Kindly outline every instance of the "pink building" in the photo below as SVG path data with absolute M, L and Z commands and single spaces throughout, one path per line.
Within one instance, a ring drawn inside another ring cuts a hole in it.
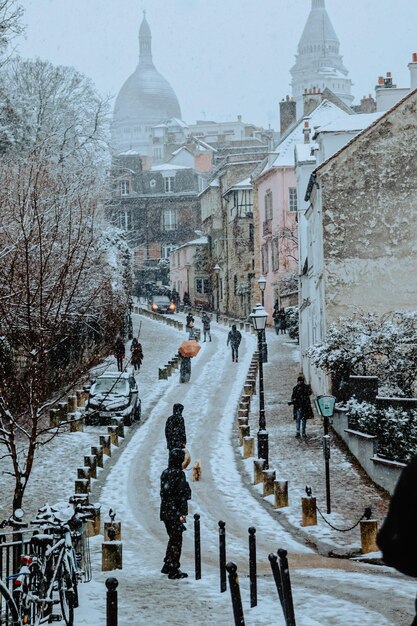
M 278 299 L 279 307 L 298 302 L 295 292 L 293 300 L 287 294 L 298 290 L 298 224 L 297 213 L 298 207 L 294 149 L 297 144 L 310 142 L 311 130 L 330 122 L 340 116 L 346 117 L 346 113 L 329 101 L 323 100 L 314 111 L 300 119 L 297 124 L 287 131 L 261 171 L 254 178 L 254 191 L 257 195 L 258 216 L 257 241 L 257 248 L 260 252 L 260 270 L 267 280 L 264 296 L 266 309 L 271 316 L 274 304 Z
M 204 236 L 186 243 L 172 251 L 170 257 L 170 290 L 175 289 L 179 294 L 181 302 L 183 302 L 185 292 L 188 292 L 192 305 L 197 306 L 209 305 L 210 301 L 211 288 L 210 277 L 205 269 L 208 240 Z

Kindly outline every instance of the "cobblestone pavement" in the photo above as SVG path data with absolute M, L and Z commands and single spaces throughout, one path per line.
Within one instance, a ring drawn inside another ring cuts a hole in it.
M 305 495 L 305 485 L 311 486 L 319 508 L 330 523 L 337 528 L 349 528 L 357 522 L 368 505 L 372 507 L 372 518 L 377 520 L 380 526 L 388 508 L 389 496 L 372 483 L 337 436 L 331 432 L 330 486 L 332 514 L 326 515 L 326 495 L 324 462 L 322 448 L 323 425 L 315 410 L 315 419 L 307 421 L 307 439 L 296 439 L 292 408 L 288 403 L 300 369 L 298 346 L 286 335 L 278 335 L 270 330 L 267 334 L 268 350 L 268 363 L 264 365 L 264 383 L 267 429 L 269 433 L 270 469 L 276 469 L 276 478 L 288 479 L 290 507 L 278 510 L 273 509 L 273 495 L 264 499 L 273 514 L 279 517 L 280 522 L 289 526 L 298 537 L 303 536 L 309 544 L 316 545 L 320 552 L 326 554 L 333 552 L 344 555 L 360 549 L 360 532 L 358 527 L 349 532 L 334 531 L 318 514 L 318 526 L 301 528 L 301 497 Z M 252 398 L 250 419 L 251 433 L 258 431 L 259 402 L 257 395 Z M 253 462 L 245 461 L 247 480 L 253 483 Z M 251 487 L 261 493 L 261 486 Z

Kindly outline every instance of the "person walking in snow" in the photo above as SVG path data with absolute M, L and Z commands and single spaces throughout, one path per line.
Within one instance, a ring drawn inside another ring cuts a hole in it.
M 184 356 L 180 353 L 178 353 L 180 357 L 180 383 L 187 383 L 190 381 L 191 371 L 191 358 Z M 191 338 L 195 338 L 192 330 Z
M 137 338 L 133 338 L 131 345 L 131 363 L 133 366 L 135 371 L 139 371 L 143 358 L 143 354 L 142 347 Z
M 208 336 L 210 343 L 211 341 L 211 334 L 210 330 L 211 320 L 207 313 L 205 312 L 204 312 L 201 319 L 202 319 L 203 327 L 203 333 L 204 337 L 203 342 L 206 342 L 206 337 Z
M 193 316 L 190 311 L 186 317 L 186 330 L 189 335 L 189 339 L 194 338 L 194 321 L 195 321 Z
M 116 340 L 114 347 L 114 354 L 117 361 L 117 363 L 118 371 L 122 372 L 123 370 L 123 360 L 125 357 L 125 345 L 123 340 L 121 336 L 119 335 Z
M 235 324 L 233 324 L 231 329 L 228 334 L 227 343 L 228 347 L 230 342 L 232 354 L 232 362 L 238 362 L 238 352 L 240 343 L 242 337 L 240 331 L 237 329 Z
M 182 415 L 184 407 L 181 403 L 177 403 L 173 405 L 173 414 L 167 418 L 165 429 L 165 433 L 168 451 L 176 448 L 186 448 L 186 434 L 184 417 Z
M 188 501 L 191 497 L 191 490 L 182 467 L 185 457 L 185 451 L 181 448 L 173 448 L 169 454 L 168 467 L 162 472 L 160 480 L 160 496 L 161 500 L 160 511 L 160 520 L 164 522 L 168 537 L 168 543 L 161 573 L 167 574 L 169 579 L 182 579 L 189 576 L 186 572 L 181 571 L 180 566 L 183 539 L 182 534 L 186 529 L 185 525 L 188 512 Z
M 296 437 L 300 439 L 300 436 L 306 437 L 306 420 L 314 417 L 313 411 L 311 406 L 310 397 L 312 390 L 309 384 L 306 384 L 303 375 L 299 375 L 297 379 L 297 385 L 293 388 L 291 400 L 288 404 L 293 405 L 294 419 L 296 422 Z

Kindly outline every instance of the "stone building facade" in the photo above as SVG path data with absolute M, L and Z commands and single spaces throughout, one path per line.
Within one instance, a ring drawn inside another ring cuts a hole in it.
M 327 391 L 327 377 L 312 368 L 306 355 L 309 344 L 323 341 L 328 326 L 340 316 L 352 315 L 359 308 L 379 315 L 396 310 L 415 310 L 417 287 L 417 253 L 416 249 L 417 229 L 415 217 L 417 210 L 417 169 L 415 165 L 415 147 L 417 140 L 417 89 L 380 117 L 332 156 L 319 165 L 313 173 L 306 197 L 310 205 L 306 211 L 308 260 L 305 277 L 308 290 L 308 305 L 303 312 L 304 323 L 316 328 L 312 338 L 301 341 L 304 369 L 311 379 L 316 392 Z

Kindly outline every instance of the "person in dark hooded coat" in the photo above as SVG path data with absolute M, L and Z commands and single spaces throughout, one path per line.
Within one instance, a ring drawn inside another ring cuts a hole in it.
M 164 522 L 167 532 L 169 538 L 163 565 L 161 573 L 168 574 L 168 579 L 179 579 L 186 578 L 188 574 L 180 570 L 180 562 L 182 547 L 182 535 L 185 529 L 186 517 L 188 513 L 188 500 L 191 499 L 191 489 L 186 479 L 185 473 L 182 469 L 182 465 L 185 457 L 184 449 L 178 448 L 170 450 L 169 457 L 168 468 L 163 471 L 161 475 L 161 481 L 160 496 L 161 500 L 160 511 L 160 520 Z
M 176 448 L 186 448 L 186 434 L 184 418 L 182 414 L 184 407 L 181 403 L 177 403 L 173 405 L 173 414 L 166 420 L 165 433 L 168 451 Z

